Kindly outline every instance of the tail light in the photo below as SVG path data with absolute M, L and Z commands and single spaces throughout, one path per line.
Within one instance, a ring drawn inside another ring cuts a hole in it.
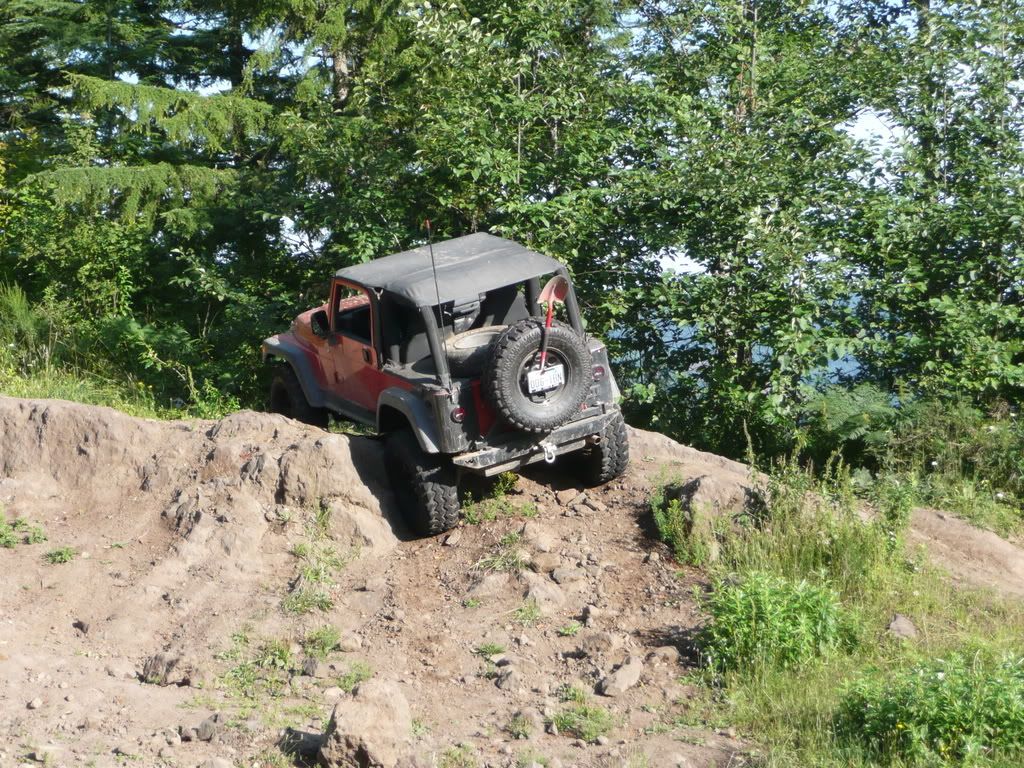
M 450 413 L 450 417 L 453 422 L 459 424 L 463 423 L 465 418 L 465 410 L 460 407 L 455 407 Z
M 606 372 L 604 366 L 600 365 L 595 365 L 593 368 L 593 381 L 601 381 L 605 376 Z

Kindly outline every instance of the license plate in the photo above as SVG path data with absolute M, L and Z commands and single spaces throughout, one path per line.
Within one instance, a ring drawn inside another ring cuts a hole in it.
M 531 394 L 548 391 L 556 388 L 564 383 L 564 367 L 560 364 L 549 367 L 543 371 L 536 370 L 528 372 L 527 377 L 528 390 Z

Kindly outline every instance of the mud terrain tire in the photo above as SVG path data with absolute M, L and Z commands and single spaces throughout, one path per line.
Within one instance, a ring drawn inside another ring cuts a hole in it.
M 621 476 L 629 465 L 629 448 L 626 424 L 620 411 L 615 411 L 613 416 L 604 426 L 600 434 L 600 442 L 580 454 L 580 479 L 588 485 L 594 486 L 606 483 Z
M 536 364 L 542 339 L 543 322 L 532 317 L 511 325 L 494 342 L 492 354 L 484 371 L 482 382 L 486 396 L 501 418 L 514 427 L 531 433 L 545 433 L 556 428 L 578 413 L 592 384 L 592 358 L 584 339 L 569 326 L 556 320 L 548 331 L 548 361 L 564 365 L 565 382 L 552 391 L 530 395 L 526 387 L 526 373 Z
M 507 326 L 503 325 L 493 325 L 469 330 L 451 337 L 445 343 L 451 374 L 457 377 L 474 377 L 479 375 L 483 370 L 491 353 L 491 348 L 498 337 L 506 330 Z
M 386 442 L 389 470 L 394 487 L 394 492 L 402 511 L 413 530 L 420 535 L 433 536 L 455 527 L 458 523 L 460 511 L 455 469 L 447 460 L 423 452 L 415 436 L 407 431 L 403 430 L 388 434 Z
M 327 409 L 310 406 L 297 377 L 290 365 L 278 365 L 275 369 L 270 389 L 269 411 L 273 413 L 278 413 L 310 425 L 324 428 L 328 427 L 328 413 Z

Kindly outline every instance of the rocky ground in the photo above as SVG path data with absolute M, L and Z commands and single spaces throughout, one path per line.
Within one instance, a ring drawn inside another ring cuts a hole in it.
M 744 765 L 757 750 L 727 728 L 711 731 L 686 726 L 692 668 L 687 639 L 701 623 L 692 595 L 701 573 L 679 568 L 653 539 L 645 503 L 650 485 L 661 476 L 692 480 L 697 503 L 727 509 L 742 504 L 749 480 L 745 466 L 681 446 L 659 435 L 631 430 L 632 466 L 625 479 L 599 489 L 578 489 L 566 463 L 533 470 L 505 495 L 472 506 L 470 523 L 437 539 L 417 540 L 406 532 L 387 481 L 381 447 L 375 440 L 325 433 L 273 415 L 241 412 L 218 422 L 154 422 L 71 403 L 0 398 L 0 499 L 6 519 L 22 518 L 45 534 L 44 542 L 22 530 L 14 547 L 0 549 L 0 765 L 277 766 L 320 763 L 329 766 L 681 766 Z M 961 523 L 951 534 L 933 511 L 915 515 L 915 535 L 964 580 L 1011 592 L 1024 581 L 1024 552 Z

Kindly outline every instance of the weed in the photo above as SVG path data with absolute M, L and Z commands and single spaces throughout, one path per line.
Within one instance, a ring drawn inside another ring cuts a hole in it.
M 477 646 L 474 650 L 475 654 L 485 657 L 492 657 L 504 653 L 506 649 L 503 645 L 488 642 Z
M 325 499 L 321 499 L 314 512 L 313 525 L 315 531 L 318 537 L 324 538 L 329 537 L 331 516 L 332 512 L 330 505 Z
M 549 759 L 534 750 L 528 750 L 518 756 L 516 763 L 516 768 L 529 768 L 535 764 L 540 765 L 546 768 L 550 765 Z
M 413 718 L 411 722 L 411 732 L 414 738 L 421 739 L 428 735 L 431 731 L 430 726 L 422 720 L 418 718 Z
M 450 747 L 442 754 L 438 764 L 438 768 L 478 768 L 479 762 L 468 745 L 461 745 L 457 747 Z
M 838 597 L 832 590 L 803 581 L 793 582 L 780 577 L 754 572 L 739 581 L 717 583 L 710 596 L 703 600 L 703 608 L 710 614 L 710 621 L 697 639 L 705 664 L 719 671 L 742 668 L 753 669 L 778 666 L 792 667 L 825 655 L 842 646 L 850 646 L 853 642 L 852 622 L 840 606 Z
M 579 633 L 583 625 L 577 621 L 571 621 L 570 623 L 562 627 L 557 630 L 558 635 L 564 637 L 574 637 Z
M 338 687 L 350 694 L 359 684 L 371 678 L 373 674 L 373 670 L 366 662 L 357 660 L 350 665 L 348 671 L 338 679 Z
M 14 548 L 20 543 L 30 545 L 40 543 L 47 540 L 45 532 L 41 526 L 33 525 L 23 518 L 16 518 L 9 522 L 0 516 L 0 547 L 7 548 Z
M 49 551 L 44 555 L 44 559 L 50 564 L 61 564 L 71 562 L 75 557 L 77 553 L 72 547 L 63 547 Z
M 514 620 L 522 625 L 529 626 L 537 622 L 542 616 L 539 606 L 536 600 L 531 599 L 526 601 L 523 605 L 516 609 L 513 613 Z
M 521 714 L 516 714 L 510 720 L 505 729 L 507 733 L 516 739 L 525 739 L 529 737 L 532 731 L 532 725 L 530 719 Z
M 285 612 L 302 615 L 310 613 L 315 610 L 328 611 L 333 608 L 333 601 L 329 595 L 321 591 L 307 588 L 302 588 L 293 592 L 286 597 L 282 603 L 282 607 Z
M 281 640 L 271 640 L 262 644 L 254 661 L 255 665 L 262 668 L 282 670 L 292 669 L 294 661 L 288 644 Z
M 577 703 L 554 715 L 552 721 L 559 732 L 571 735 L 589 742 L 595 741 L 599 737 L 609 732 L 614 725 L 613 716 L 605 709 L 595 705 L 583 703 Z
M 524 569 L 527 564 L 527 555 L 521 547 L 521 535 L 517 532 L 511 532 L 502 537 L 494 551 L 477 562 L 474 567 L 480 569 L 489 571 L 518 572 Z
M 518 485 L 519 477 L 515 472 L 507 471 L 501 473 L 496 477 L 492 491 L 493 498 L 501 498 L 515 491 Z
M 17 546 L 18 542 L 18 536 L 12 526 L 4 519 L 0 517 L 0 547 L 7 548 L 13 548 Z
M 340 634 L 336 628 L 330 625 L 326 625 L 308 633 L 303 639 L 302 644 L 305 651 L 309 656 L 320 659 L 326 658 L 328 654 L 337 648 L 340 640 Z
M 468 598 L 462 601 L 463 607 L 474 609 L 479 607 L 482 605 L 482 601 L 477 598 Z
M 841 705 L 837 719 L 837 730 L 842 740 L 863 746 L 870 755 L 887 761 L 898 760 L 926 763 L 943 762 L 961 764 L 983 756 L 1024 758 L 1024 657 L 1018 656 L 993 660 L 978 656 L 970 658 L 955 654 L 946 659 L 917 665 L 894 674 L 867 676 L 854 684 Z
M 557 692 L 557 696 L 561 702 L 573 702 L 579 704 L 587 702 L 587 693 L 583 690 L 575 686 L 569 685 L 562 685 Z
M 280 749 L 272 747 L 260 752 L 254 759 L 253 764 L 253 768 L 291 768 L 293 761 L 283 752 Z

